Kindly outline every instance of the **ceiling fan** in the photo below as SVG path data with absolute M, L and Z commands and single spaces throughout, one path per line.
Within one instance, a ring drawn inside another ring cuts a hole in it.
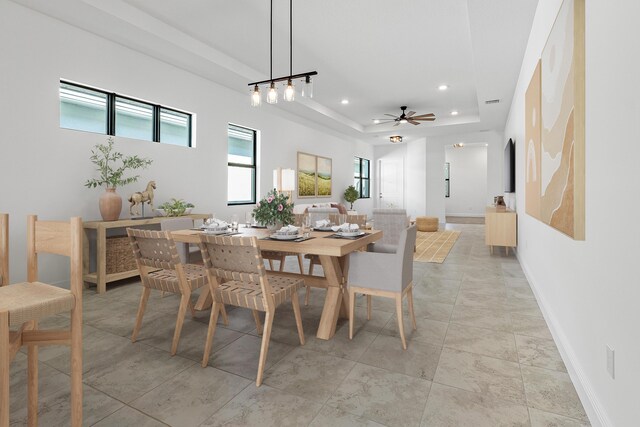
M 432 113 L 417 115 L 414 111 L 410 111 L 406 113 L 407 106 L 401 106 L 402 114 L 398 116 L 391 114 L 384 114 L 385 116 L 389 116 L 393 118 L 374 119 L 375 124 L 395 122 L 393 126 L 397 126 L 402 123 L 410 123 L 414 125 L 418 125 L 422 121 L 433 121 L 436 119 L 434 114 Z

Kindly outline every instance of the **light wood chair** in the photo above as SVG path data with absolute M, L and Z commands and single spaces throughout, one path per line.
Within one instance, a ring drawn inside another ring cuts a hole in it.
M 141 327 L 144 314 L 150 293 L 152 289 L 177 294 L 181 296 L 171 349 L 171 356 L 176 354 L 186 312 L 189 307 L 193 317 L 195 312 L 191 303 L 191 296 L 193 291 L 206 285 L 208 281 L 205 269 L 201 265 L 183 264 L 175 244 L 168 231 L 157 231 L 128 228 L 127 231 L 140 274 L 143 289 L 132 335 L 130 341 L 135 342 Z M 224 306 L 219 306 L 224 322 L 228 325 L 228 320 Z
M 402 230 L 399 237 L 397 253 L 356 252 L 351 254 L 348 283 L 349 301 L 349 339 L 353 338 L 355 302 L 355 293 L 367 295 L 367 319 L 371 317 L 371 309 L 370 300 L 371 296 L 380 296 L 394 299 L 396 304 L 396 313 L 399 331 L 403 349 L 407 349 L 405 337 L 402 308 L 402 300 L 406 295 L 408 302 L 409 312 L 412 322 L 413 329 L 416 329 L 416 322 L 414 312 L 412 290 L 413 268 L 413 250 L 416 239 L 416 226 L 414 225 Z
M 209 285 L 214 302 L 209 325 L 202 363 L 203 367 L 207 367 L 215 333 L 219 307 L 225 304 L 251 309 L 257 325 L 258 332 L 262 334 L 262 340 L 256 384 L 261 386 L 276 307 L 290 298 L 293 308 L 300 342 L 303 346 L 305 342 L 297 290 L 303 286 L 303 279 L 275 275 L 267 275 L 256 237 L 224 237 L 210 236 L 202 234 L 200 247 L 209 278 Z M 264 328 L 261 326 L 258 312 L 265 312 Z
M 194 219 L 187 217 L 185 218 L 168 218 L 161 221 L 160 226 L 161 231 L 171 231 L 189 229 L 194 227 Z M 176 247 L 181 260 L 183 264 L 193 263 L 194 259 L 199 258 L 200 251 L 197 245 L 192 245 L 188 243 L 176 243 Z
M 9 427 L 9 367 L 16 354 L 23 345 L 28 347 L 28 426 L 38 425 L 38 347 L 46 345 L 69 345 L 71 349 L 71 426 L 82 426 L 82 291 L 83 287 L 82 272 L 82 220 L 78 217 L 71 218 L 70 222 L 40 221 L 34 214 L 28 217 L 27 240 L 27 282 L 0 287 L 0 427 Z M 38 282 L 38 257 L 39 253 L 50 253 L 70 257 L 70 290 Z M 41 319 L 70 311 L 70 330 L 38 330 L 38 323 Z M 1 243 L 4 247 L 0 252 L 7 255 L 6 239 L 0 238 Z M 10 332 L 10 328 L 16 328 L 16 332 Z
M 4 213 L 0 213 L 0 286 L 4 286 L 9 284 L 9 218 L 8 214 Z

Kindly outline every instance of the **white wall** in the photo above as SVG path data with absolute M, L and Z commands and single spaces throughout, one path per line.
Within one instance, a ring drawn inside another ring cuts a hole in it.
M 427 149 L 426 138 L 422 138 L 406 143 L 406 183 L 405 188 L 407 213 L 413 217 L 424 215 L 426 211 L 426 185 L 427 181 L 426 178 L 427 174 L 424 166 L 427 154 Z
M 487 190 L 487 148 L 484 144 L 474 145 L 467 144 L 461 148 L 446 147 L 445 152 L 445 161 L 450 164 L 450 197 L 445 200 L 446 216 L 462 216 L 483 217 L 485 213 Z
M 373 159 L 373 149 L 368 145 L 336 136 L 333 132 L 319 130 L 317 125 L 307 126 L 302 119 L 289 120 L 286 113 L 266 105 L 258 109 L 250 108 L 248 97 L 190 73 L 5 0 L 0 3 L 0 56 L 3 66 L 0 75 L 0 115 L 3 119 L 0 128 L 0 211 L 11 213 L 11 281 L 23 280 L 26 276 L 25 247 L 26 214 L 35 213 L 46 219 L 62 219 L 77 215 L 88 221 L 100 218 L 97 203 L 101 190 L 84 188 L 83 183 L 95 174 L 88 158 L 93 145 L 107 141 L 105 135 L 59 129 L 58 87 L 61 77 L 195 113 L 197 118 L 196 147 L 192 149 L 116 137 L 116 148 L 126 154 L 136 154 L 154 159 L 151 168 L 142 172 L 138 183 L 117 190 L 124 197 L 143 188 L 149 179 L 157 181 L 156 202 L 163 202 L 175 196 L 196 204 L 195 212 L 214 212 L 221 216 L 248 211 L 250 206 L 227 208 L 226 203 L 227 176 L 226 171 L 227 124 L 231 122 L 260 130 L 259 188 L 263 195 L 272 185 L 272 170 L 278 166 L 296 168 L 296 151 L 303 151 L 333 158 L 333 200 L 341 200 L 345 188 L 353 183 L 353 155 Z M 66 260 L 48 259 L 41 264 L 41 279 L 54 282 L 64 281 L 67 274 Z M 370 213 L 372 200 L 357 201 L 358 211 Z M 129 213 L 124 207 L 123 217 Z
M 505 132 L 505 138 L 514 137 L 517 145 L 518 256 L 533 288 L 593 425 L 626 426 L 638 425 L 640 414 L 638 385 L 640 381 L 640 290 L 637 265 L 640 252 L 640 223 L 636 218 L 640 209 L 638 163 L 640 156 L 640 86 L 637 82 L 640 74 L 640 58 L 638 54 L 640 3 L 634 0 L 610 2 L 586 1 L 586 241 L 574 241 L 524 213 L 523 141 L 524 137 L 524 94 L 560 5 L 561 0 L 540 0 Z M 606 371 L 606 343 L 616 350 L 616 378 L 611 380 Z

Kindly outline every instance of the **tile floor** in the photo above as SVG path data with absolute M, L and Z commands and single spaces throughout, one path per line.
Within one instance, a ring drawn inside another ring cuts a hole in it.
M 517 260 L 513 256 L 491 255 L 484 243 L 484 225 L 449 225 L 463 232 L 444 264 L 414 263 L 415 299 L 418 329 L 408 334 L 408 349 L 402 352 L 392 302 L 375 298 L 372 320 L 366 321 L 363 297 L 358 300 L 355 338 L 349 342 L 346 322 L 341 320 L 335 337 L 328 342 L 314 338 L 323 302 L 323 290 L 312 290 L 311 304 L 302 311 L 307 344 L 300 347 L 290 304 L 279 307 L 276 315 L 263 387 L 254 387 L 260 343 L 249 311 L 241 309 L 229 309 L 230 325 L 218 327 L 208 368 L 200 367 L 209 313 L 186 320 L 177 357 L 168 356 L 179 301 L 173 296 L 152 295 L 137 344 L 129 341 L 140 292 L 135 282 L 112 287 L 106 294 L 98 295 L 91 289 L 85 293 L 84 417 L 86 426 L 217 426 L 221 425 L 300 426 L 588 426 L 587 418 L 551 336 Z M 68 425 L 69 378 L 68 350 L 52 347 L 40 349 L 40 426 Z M 21 353 L 11 367 L 11 425 L 26 425 L 26 356 Z M 69 320 L 59 315 L 42 326 L 65 325 Z M 297 269 L 294 259 L 286 269 Z

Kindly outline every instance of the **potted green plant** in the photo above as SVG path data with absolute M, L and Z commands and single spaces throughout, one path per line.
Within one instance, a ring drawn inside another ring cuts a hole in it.
M 166 202 L 156 209 L 160 214 L 164 216 L 175 217 L 190 214 L 194 206 L 192 203 L 185 202 L 184 200 L 172 198 L 170 202 Z
M 359 197 L 359 193 L 353 185 L 349 185 L 346 189 L 343 196 L 346 202 L 350 203 L 350 210 L 353 210 L 353 204 Z
M 93 188 L 101 186 L 105 186 L 106 191 L 100 196 L 99 203 L 99 207 L 101 215 L 104 221 L 112 221 L 118 219 L 122 208 L 122 198 L 116 192 L 117 187 L 136 182 L 140 175 L 124 177 L 125 172 L 132 170 L 147 168 L 153 161 L 146 158 L 142 158 L 136 155 L 132 156 L 125 156 L 121 153 L 114 150 L 114 142 L 113 137 L 109 137 L 106 144 L 97 144 L 92 150 L 90 160 L 94 163 L 99 174 L 98 178 L 89 179 L 84 185 L 88 188 Z
M 292 224 L 294 222 L 293 207 L 293 203 L 289 203 L 289 196 L 283 193 L 278 193 L 276 189 L 273 189 L 261 200 L 256 204 L 253 213 L 256 222 L 262 225 L 266 225 L 268 229 L 274 230 L 280 226 Z

